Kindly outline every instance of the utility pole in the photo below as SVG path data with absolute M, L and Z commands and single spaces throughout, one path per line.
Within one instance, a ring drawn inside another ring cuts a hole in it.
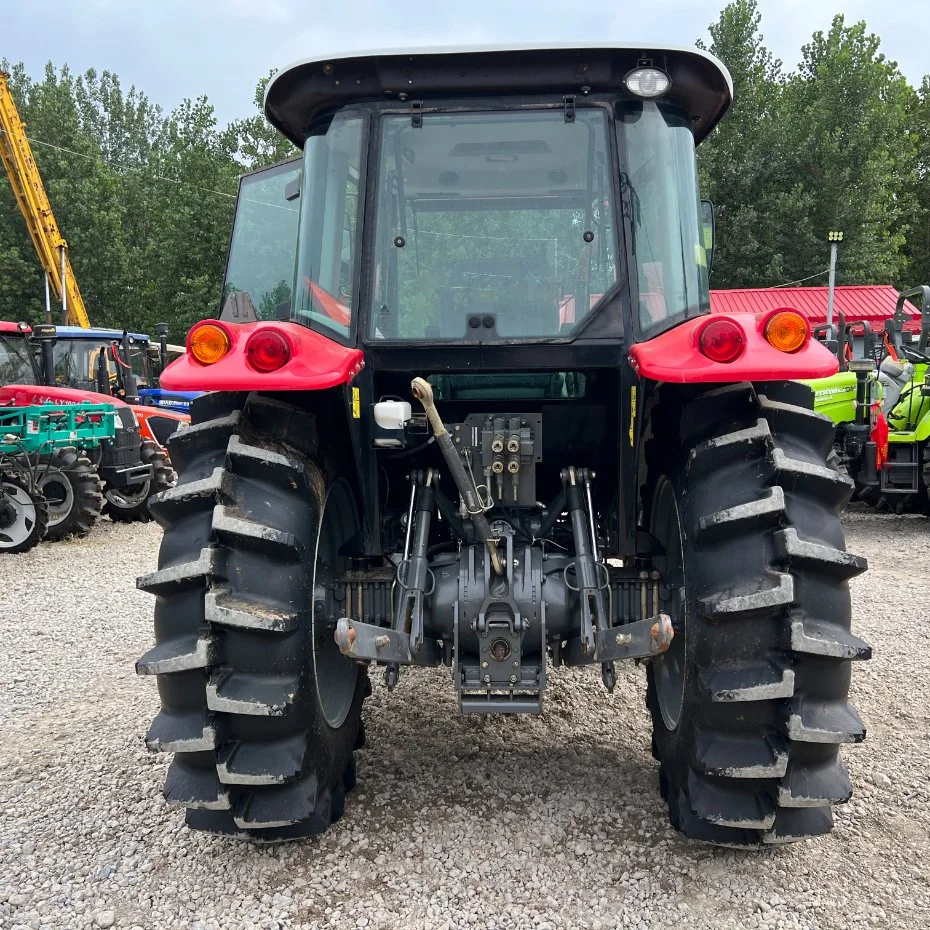
M 829 274 L 828 295 L 827 326 L 827 338 L 833 338 L 834 297 L 835 285 L 835 275 L 838 249 L 838 245 L 843 239 L 844 233 L 841 231 L 828 231 L 828 240 L 831 245 Z

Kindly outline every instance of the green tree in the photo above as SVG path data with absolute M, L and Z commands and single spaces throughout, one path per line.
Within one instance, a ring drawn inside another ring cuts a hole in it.
M 264 114 L 264 101 L 265 91 L 276 70 L 271 70 L 269 74 L 259 80 L 254 93 L 253 102 L 259 113 L 249 117 L 236 120 L 229 124 L 226 134 L 227 144 L 237 159 L 250 171 L 273 164 L 298 155 L 300 151 L 268 122 Z
M 904 247 L 915 206 L 908 181 L 916 163 L 918 137 L 909 130 L 909 106 L 913 93 L 895 63 L 884 58 L 878 37 L 868 32 L 864 21 L 847 26 L 842 15 L 835 17 L 829 33 L 817 32 L 803 50 L 799 71 L 787 81 L 782 97 L 782 128 L 788 157 L 779 162 L 781 188 L 797 190 L 804 204 L 803 214 L 794 218 L 794 226 L 782 221 L 773 227 L 774 242 L 786 255 L 786 272 L 794 278 L 809 274 L 826 264 L 824 239 L 829 229 L 843 229 L 845 236 L 837 279 L 844 283 L 884 283 L 900 280 L 908 265 Z
M 910 132 L 916 137 L 916 155 L 910 177 L 911 196 L 913 205 L 906 249 L 909 260 L 908 280 L 911 285 L 930 284 L 930 76 L 925 76 L 920 89 L 911 96 L 909 111 Z
M 150 195 L 158 223 L 148 239 L 143 261 L 145 283 L 139 303 L 145 325 L 150 329 L 163 318 L 172 326 L 171 338 L 180 338 L 194 322 L 216 313 L 220 298 L 228 237 L 232 219 L 238 169 L 217 126 L 214 110 L 205 97 L 186 100 L 168 117 L 159 147 L 150 160 L 153 182 Z
M 769 236 L 768 216 L 778 195 L 770 184 L 774 160 L 784 155 L 773 142 L 778 138 L 779 103 L 783 82 L 781 64 L 765 47 L 760 29 L 761 18 L 756 0 L 734 0 L 723 9 L 717 22 L 708 27 L 712 41 L 707 49 L 722 60 L 730 72 L 734 82 L 734 103 L 728 115 L 698 150 L 703 195 L 714 201 L 718 233 L 712 276 L 713 286 L 724 288 L 764 285 L 783 275 L 782 256 L 773 253 Z

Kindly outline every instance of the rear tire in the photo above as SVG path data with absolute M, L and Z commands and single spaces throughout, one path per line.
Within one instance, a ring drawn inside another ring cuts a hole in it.
M 784 843 L 830 831 L 833 805 L 848 800 L 852 791 L 846 767 L 838 756 L 838 744 L 863 740 L 865 727 L 847 700 L 852 660 L 869 658 L 870 648 L 850 633 L 849 579 L 865 569 L 865 561 L 846 553 L 839 516 L 852 491 L 852 482 L 831 463 L 833 423 L 811 410 L 812 393 L 797 384 L 732 385 L 700 396 L 680 411 L 681 454 L 670 456 L 650 495 L 653 533 L 663 542 L 672 591 L 681 591 L 679 606 L 672 606 L 676 636 L 669 652 L 653 661 L 648 670 L 647 704 L 653 717 L 653 750 L 660 763 L 660 786 L 673 826 L 689 837 L 719 845 L 747 847 Z
M 38 467 L 38 485 L 44 496 L 48 507 L 48 521 L 45 539 L 52 541 L 71 535 L 81 537 L 87 535 L 99 520 L 103 503 L 103 487 L 95 468 L 86 455 L 82 451 L 73 465 L 63 468 L 62 453 L 57 453 Z
M 39 491 L 30 487 L 29 483 L 23 476 L 6 473 L 0 476 L 0 484 L 3 492 L 0 496 L 0 553 L 19 553 L 28 551 L 35 547 L 46 534 L 47 506 L 44 499 Z
M 142 464 L 153 464 L 153 477 L 144 483 L 121 489 L 105 487 L 104 494 L 106 501 L 102 510 L 115 522 L 149 522 L 153 517 L 148 504 L 155 495 L 174 487 L 176 475 L 169 461 L 167 451 L 148 438 L 141 442 L 140 457 Z
M 178 485 L 151 503 L 157 519 L 165 529 L 157 572 L 139 580 L 139 587 L 154 593 L 156 646 L 137 663 L 138 673 L 157 675 L 162 707 L 145 740 L 151 750 L 175 752 L 163 792 L 170 803 L 186 807 L 189 827 L 261 840 L 290 839 L 323 832 L 344 811 L 345 793 L 355 785 L 354 749 L 362 744 L 361 706 L 368 684 L 365 670 L 340 655 L 329 622 L 335 579 L 346 566 L 338 550 L 358 532 L 358 517 L 349 485 L 315 455 L 314 418 L 306 411 L 261 395 L 210 394 L 194 402 L 191 428 L 173 435 L 169 448 L 179 471 Z

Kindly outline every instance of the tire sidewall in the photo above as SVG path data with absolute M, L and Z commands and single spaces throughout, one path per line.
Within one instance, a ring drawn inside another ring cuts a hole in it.
M 340 477 L 326 483 L 325 490 L 318 497 L 319 506 L 312 560 L 310 565 L 311 597 L 309 617 L 309 642 L 311 651 L 307 679 L 310 717 L 310 739 L 326 750 L 317 757 L 323 766 L 318 773 L 325 784 L 332 784 L 339 779 L 351 759 L 360 723 L 366 675 L 357 663 L 346 660 L 347 671 L 355 677 L 354 687 L 345 712 L 339 725 L 333 727 L 327 719 L 320 701 L 316 653 L 317 618 L 315 590 L 317 579 L 317 569 L 328 505 L 335 499 L 332 495 L 345 492 L 350 507 L 353 526 L 356 531 L 359 527 L 358 509 L 349 483 Z M 332 629 L 321 633 L 333 637 Z
M 684 629 L 685 642 L 683 691 L 678 719 L 674 727 L 669 727 L 661 711 L 657 679 L 661 657 L 650 662 L 647 668 L 647 703 L 655 709 L 654 750 L 663 766 L 660 778 L 667 779 L 666 765 L 680 771 L 686 771 L 691 759 L 693 727 L 690 710 L 695 684 L 698 680 L 694 659 L 695 619 L 696 602 L 691 585 L 687 581 L 693 557 L 689 551 L 688 540 L 692 534 L 686 532 L 687 520 L 687 495 L 680 476 L 684 470 L 683 464 L 678 470 L 663 472 L 655 482 L 649 504 L 650 532 L 655 529 L 656 507 L 663 484 L 667 483 L 672 493 L 680 536 L 682 571 L 685 582 L 685 597 L 682 602 L 683 612 L 681 623 Z

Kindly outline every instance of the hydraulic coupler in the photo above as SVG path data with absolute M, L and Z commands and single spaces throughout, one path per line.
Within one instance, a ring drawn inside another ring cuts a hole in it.
M 469 475 L 435 406 L 431 384 L 422 378 L 416 378 L 412 380 L 411 389 L 414 396 L 421 403 L 432 426 L 437 443 L 449 469 L 452 478 L 466 506 L 467 512 L 479 537 L 488 549 L 494 573 L 499 577 L 505 574 L 504 569 L 497 546 L 497 542 L 492 533 L 473 478 Z

